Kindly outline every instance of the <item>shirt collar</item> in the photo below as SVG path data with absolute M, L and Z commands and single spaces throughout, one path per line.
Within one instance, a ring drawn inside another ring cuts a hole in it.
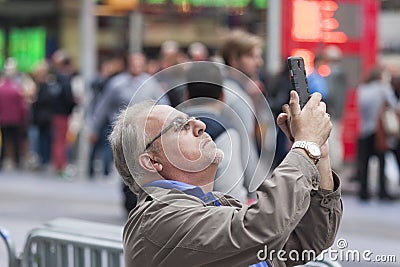
M 216 199 L 214 195 L 210 192 L 206 194 L 203 191 L 200 187 L 188 184 L 183 182 L 171 180 L 157 180 L 152 182 L 150 182 L 143 186 L 148 187 L 158 187 L 166 189 L 176 189 L 181 191 L 186 194 L 197 197 L 201 200 L 206 204 L 212 202 L 217 206 L 221 205 L 220 204 Z

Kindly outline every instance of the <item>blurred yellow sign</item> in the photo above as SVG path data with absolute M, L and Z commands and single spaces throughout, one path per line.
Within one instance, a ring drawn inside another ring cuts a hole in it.
M 139 3 L 139 0 L 106 0 L 105 2 L 106 4 L 111 6 L 113 9 L 120 10 L 124 10 L 129 11 L 127 10 L 132 10 L 136 9 Z

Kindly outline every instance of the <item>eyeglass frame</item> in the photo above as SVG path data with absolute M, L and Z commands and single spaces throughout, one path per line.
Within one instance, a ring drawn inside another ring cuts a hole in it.
M 149 148 L 153 145 L 155 141 L 161 137 L 161 136 L 167 132 L 173 127 L 177 127 L 176 131 L 179 130 L 180 130 L 188 123 L 195 120 L 199 120 L 198 119 L 197 117 L 191 117 L 193 116 L 185 118 L 179 117 L 175 118 L 172 122 L 151 140 L 146 146 L 144 150 L 144 152 L 148 151 Z M 179 121 L 182 120 L 184 121 Z

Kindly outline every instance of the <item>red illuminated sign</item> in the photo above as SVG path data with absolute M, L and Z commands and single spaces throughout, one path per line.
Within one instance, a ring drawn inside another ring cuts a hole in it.
M 340 31 L 336 31 L 339 27 L 339 22 L 333 17 L 338 8 L 338 4 L 334 1 L 315 1 L 295 0 L 293 3 L 292 17 L 293 21 L 292 28 L 292 37 L 294 41 L 319 42 L 344 43 L 348 40 L 346 34 Z
M 286 0 L 281 0 L 282 5 L 282 57 L 286 57 L 292 55 L 299 55 L 304 57 L 309 71 L 312 69 L 312 61 L 316 53 L 324 49 L 327 45 L 334 44 L 343 52 L 343 59 L 348 70 L 350 84 L 354 86 L 360 79 L 365 74 L 376 64 L 377 44 L 377 17 L 379 10 L 379 2 L 374 0 Z
M 357 108 L 356 94 L 354 88 L 358 85 L 360 78 L 370 71 L 376 64 L 376 56 L 378 52 L 377 37 L 377 19 L 379 12 L 379 0 L 281 0 L 282 6 L 281 22 L 282 28 L 282 57 L 297 55 L 304 57 L 308 74 L 312 71 L 315 54 L 321 52 L 329 45 L 333 45 L 340 49 L 342 56 L 341 63 L 347 76 L 348 90 L 343 98 L 345 108 L 343 112 L 342 122 L 343 136 L 343 160 L 354 160 L 356 152 L 356 142 L 360 123 Z M 322 75 L 329 75 L 330 70 L 326 65 L 317 69 Z M 328 89 L 334 92 L 334 88 Z

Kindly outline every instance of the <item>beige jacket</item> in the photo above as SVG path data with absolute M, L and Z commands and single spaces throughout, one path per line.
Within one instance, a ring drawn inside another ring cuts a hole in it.
M 123 232 L 125 267 L 176 266 L 188 267 L 192 266 L 245 267 L 258 262 L 266 251 L 273 256 L 267 259 L 269 266 L 292 266 L 304 263 L 291 261 L 288 256 L 290 251 L 297 250 L 300 255 L 303 250 L 314 250 L 318 254 L 332 245 L 340 223 L 342 212 L 342 203 L 340 197 L 339 178 L 334 174 L 335 189 L 331 191 L 319 189 L 319 174 L 316 167 L 309 158 L 295 151 L 291 151 L 280 166 L 273 172 L 272 176 L 264 181 L 257 191 L 258 201 L 250 206 L 244 205 L 229 196 L 214 192 L 222 206 L 215 206 L 211 203 L 206 204 L 198 198 L 174 189 L 165 189 L 157 187 L 149 187 L 140 194 L 137 207 L 131 212 Z M 286 252 L 287 261 L 280 260 Z M 278 258 L 276 251 L 283 250 Z

